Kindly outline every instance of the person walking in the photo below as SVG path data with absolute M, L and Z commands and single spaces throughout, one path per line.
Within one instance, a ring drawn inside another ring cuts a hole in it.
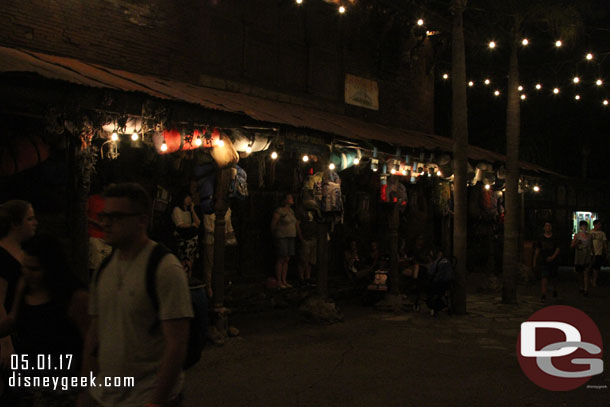
M 282 206 L 276 209 L 272 218 L 271 227 L 276 249 L 276 259 L 275 268 L 276 278 L 280 289 L 293 287 L 287 281 L 287 277 L 288 265 L 291 257 L 295 255 L 295 241 L 297 234 L 298 221 L 292 209 L 294 202 L 293 194 L 286 194 L 282 201 Z
M 605 232 L 601 230 L 602 224 L 600 220 L 596 219 L 593 223 L 594 228 L 591 233 L 593 244 L 593 255 L 594 255 L 592 263 L 592 276 L 590 282 L 591 287 L 595 288 L 597 284 L 597 278 L 600 270 L 603 265 L 608 254 L 608 247 L 607 238 Z
M 560 250 L 557 240 L 553 234 L 551 222 L 547 221 L 544 225 L 544 231 L 536 243 L 536 247 L 534 257 L 534 265 L 536 265 L 540 268 L 542 277 L 541 282 L 541 301 L 546 302 L 547 287 L 549 279 L 551 279 L 553 283 L 553 297 L 557 297 L 557 280 L 558 264 L 557 260 Z
M 592 253 L 593 248 L 591 235 L 588 231 L 588 223 L 585 221 L 579 221 L 579 232 L 575 234 L 570 246 L 575 249 L 574 260 L 575 269 L 577 273 L 583 272 L 583 289 L 580 290 L 584 296 L 588 296 L 588 285 L 589 269 L 591 265 Z
M 180 262 L 174 255 L 168 254 L 161 257 L 155 273 L 156 307 L 147 291 L 146 281 L 147 263 L 158 244 L 147 237 L 147 228 L 151 211 L 151 198 L 140 185 L 131 183 L 109 185 L 104 194 L 105 198 L 104 211 L 99 214 L 106 240 L 114 249 L 108 261 L 102 264 L 93 280 L 90 293 L 89 312 L 92 318 L 84 346 L 82 374 L 88 376 L 93 372 L 101 383 L 108 377 L 135 377 L 134 387 L 92 387 L 79 398 L 79 405 L 86 405 L 88 394 L 101 406 L 179 406 L 184 377 L 182 369 L 186 354 L 189 332 L 189 320 L 193 315 L 186 274 Z M 99 373 L 93 369 L 97 362 Z

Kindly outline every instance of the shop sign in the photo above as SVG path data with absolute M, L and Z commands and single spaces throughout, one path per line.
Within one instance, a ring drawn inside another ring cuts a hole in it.
M 373 110 L 379 110 L 379 96 L 378 83 L 375 81 L 348 74 L 347 73 L 345 80 L 345 95 L 344 93 L 345 103 L 362 107 Z

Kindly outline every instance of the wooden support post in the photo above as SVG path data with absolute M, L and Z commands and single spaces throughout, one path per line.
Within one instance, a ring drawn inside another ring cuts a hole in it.
M 390 258 L 391 262 L 390 275 L 391 290 L 390 293 L 393 295 L 397 295 L 400 293 L 400 289 L 398 263 L 398 240 L 399 218 L 399 204 L 392 204 L 388 219 L 389 231 Z
M 324 299 L 328 297 L 328 234 L 329 226 L 326 220 L 318 223 L 317 256 L 317 268 L 318 272 L 317 281 L 317 291 L 320 297 L 324 298 Z
M 227 314 L 223 312 L 224 304 L 224 289 L 225 283 L 224 279 L 225 255 L 225 235 L 226 226 L 225 217 L 228 207 L 228 191 L 230 179 L 230 168 L 224 168 L 217 171 L 215 198 L 215 216 L 214 239 L 213 287 L 214 288 L 213 305 L 218 314 L 217 327 L 221 333 L 226 333 L 228 326 Z

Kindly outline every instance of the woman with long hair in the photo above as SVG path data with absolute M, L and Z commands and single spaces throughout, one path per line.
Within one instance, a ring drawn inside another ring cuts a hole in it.
M 181 262 L 190 279 L 191 273 L 194 262 L 199 253 L 198 236 L 199 232 L 200 220 L 195 211 L 193 200 L 191 194 L 186 191 L 179 195 L 172 213 L 172 220 L 176 228 L 174 233 L 177 243 L 177 256 Z
M 271 228 L 274 240 L 276 251 L 276 255 L 275 272 L 277 281 L 279 288 L 288 288 L 292 287 L 287 281 L 287 277 L 288 265 L 291 257 L 295 255 L 295 242 L 297 234 L 298 222 L 292 209 L 294 202 L 293 194 L 286 194 L 282 201 L 282 206 L 276 209 L 272 217 Z

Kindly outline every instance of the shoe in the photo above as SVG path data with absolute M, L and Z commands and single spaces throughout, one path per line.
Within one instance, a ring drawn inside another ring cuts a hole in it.
M 558 294 L 556 290 L 554 290 L 552 296 L 553 294 L 554 299 L 555 298 L 559 295 Z
M 541 302 L 544 303 L 546 302 L 546 295 L 542 295 L 541 298 Z

